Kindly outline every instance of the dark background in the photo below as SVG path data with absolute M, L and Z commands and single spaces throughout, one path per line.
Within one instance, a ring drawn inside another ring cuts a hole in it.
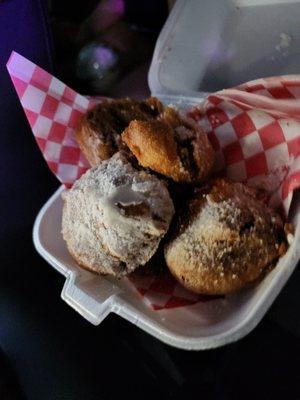
M 207 399 L 300 399 L 300 339 L 299 296 L 300 274 L 297 270 L 259 326 L 243 340 L 220 349 L 202 352 L 188 352 L 175 349 L 161 343 L 115 315 L 111 315 L 98 327 L 93 327 L 59 298 L 64 279 L 38 255 L 32 245 L 32 224 L 39 209 L 58 186 L 58 182 L 49 171 L 34 141 L 5 68 L 5 64 L 12 50 L 16 50 L 39 65 L 63 76 L 65 70 L 57 65 L 57 60 L 64 62 L 52 34 L 58 20 L 64 21 L 66 11 L 73 23 L 79 15 L 72 1 L 48 2 L 29 0 L 7 0 L 0 2 L 0 87 L 1 163 L 0 167 L 1 201 L 0 246 L 1 250 L 0 283 L 0 399 L 66 400 L 113 399 L 123 396 L 134 398 L 162 398 L 171 399 L 197 397 Z M 164 2 L 128 2 L 128 17 L 146 27 L 151 36 L 146 39 L 153 42 L 167 14 L 167 8 Z M 131 77 L 126 87 L 126 75 L 122 77 L 123 85 L 118 93 L 147 93 L 145 69 L 138 69 L 137 78 L 133 67 L 126 72 Z M 93 7 L 93 1 L 86 1 L 86 16 Z M 140 82 L 140 88 L 134 88 L 136 82 Z M 76 83 L 77 77 L 69 76 Z

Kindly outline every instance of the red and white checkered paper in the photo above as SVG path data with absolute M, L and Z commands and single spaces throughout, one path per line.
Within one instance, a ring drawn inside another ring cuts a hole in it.
M 270 194 L 268 201 L 274 206 L 281 206 L 287 214 L 291 203 L 293 191 L 300 186 L 300 75 L 292 75 L 255 80 L 233 89 L 227 89 L 208 96 L 203 105 L 188 110 L 187 114 L 198 122 L 207 133 L 216 153 L 215 173 L 267 189 Z M 95 100 L 82 96 L 42 69 L 13 51 L 7 65 L 8 70 L 37 142 L 49 167 L 59 180 L 68 187 L 89 168 L 89 164 L 82 154 L 74 138 L 74 127 L 81 116 L 95 104 Z M 137 273 L 130 277 L 130 281 L 146 303 L 155 310 L 186 306 L 210 299 L 188 292 L 177 283 L 168 272 L 158 276 L 143 276 Z

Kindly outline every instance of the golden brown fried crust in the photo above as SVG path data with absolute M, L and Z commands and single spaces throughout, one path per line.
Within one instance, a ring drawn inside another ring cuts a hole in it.
M 273 263 L 284 253 L 286 247 L 283 223 L 279 215 L 255 198 L 255 192 L 241 183 L 233 183 L 223 179 L 210 182 L 208 186 L 200 190 L 189 204 L 184 214 L 180 217 L 173 237 L 165 248 L 165 258 L 170 271 L 181 284 L 193 292 L 211 295 L 228 294 L 244 287 L 260 278 L 269 267 Z
M 92 122 L 95 118 L 95 111 L 93 111 L 88 113 L 84 115 L 80 122 L 77 126 L 75 132 L 75 137 L 80 148 L 86 158 L 89 162 L 91 166 L 96 166 L 103 160 L 107 159 L 111 157 L 114 151 L 111 145 L 110 145 L 102 139 L 102 133 L 97 129 L 93 126 Z
M 174 137 L 173 130 L 170 125 L 162 121 L 137 121 L 135 120 L 130 123 L 128 128 L 122 133 L 122 139 L 127 145 L 139 162 L 144 167 L 149 168 L 178 182 L 190 180 L 188 171 L 184 170 L 177 154 L 177 146 Z
M 186 183 L 194 183 L 203 181 L 209 173 L 212 167 L 214 160 L 214 153 L 206 135 L 198 125 L 187 119 L 180 116 L 174 109 L 168 107 L 158 116 L 157 120 L 141 121 L 132 121 L 122 135 L 122 139 L 126 144 L 142 166 L 149 168 L 172 179 L 177 182 Z
M 175 110 L 169 107 L 164 108 L 161 102 L 155 98 L 150 98 L 144 101 L 129 99 L 105 101 L 96 106 L 85 114 L 76 128 L 75 137 L 83 153 L 92 166 L 96 166 L 102 161 L 109 158 L 119 150 L 132 152 L 140 164 L 177 182 L 186 183 L 194 183 L 203 181 L 211 170 L 214 160 L 214 153 L 206 135 L 196 123 L 182 116 Z
M 76 128 L 75 132 L 75 136 L 79 146 L 85 156 L 92 166 L 96 166 L 102 161 L 109 158 L 119 150 L 126 150 L 126 146 L 121 140 L 121 134 L 131 121 L 135 119 L 147 121 L 156 117 L 162 112 L 163 107 L 160 101 L 155 98 L 150 98 L 144 101 L 139 101 L 131 99 L 114 100 L 110 101 L 105 101 L 97 105 L 85 114 Z

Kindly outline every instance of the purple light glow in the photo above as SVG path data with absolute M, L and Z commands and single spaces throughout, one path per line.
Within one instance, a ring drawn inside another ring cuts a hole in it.
M 125 11 L 125 7 L 124 0 L 110 0 L 109 2 L 109 6 L 112 11 L 122 16 Z
M 108 48 L 102 46 L 98 46 L 94 49 L 93 54 L 93 65 L 95 69 L 99 69 L 100 66 L 103 69 L 107 69 L 114 65 L 116 61 L 116 57 L 114 53 Z

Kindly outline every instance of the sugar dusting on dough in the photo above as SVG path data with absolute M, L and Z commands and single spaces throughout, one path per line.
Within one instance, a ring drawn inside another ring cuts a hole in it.
M 283 231 L 283 225 L 280 217 L 273 211 L 255 198 L 253 190 L 239 183 L 220 183 L 207 190 L 203 189 L 190 203 L 188 211 L 182 217 L 182 224 L 178 232 L 171 242 L 166 246 L 165 253 L 167 264 L 174 275 L 189 289 L 208 294 L 224 294 L 236 289 L 257 278 L 261 272 L 265 268 L 275 259 L 279 257 L 280 236 Z
M 168 228 L 174 212 L 173 204 L 166 187 L 159 179 L 145 172 L 135 170 L 121 153 L 117 153 L 110 159 L 91 169 L 76 182 L 71 190 L 64 193 L 64 206 L 62 232 L 71 254 L 84 265 L 93 269 L 100 273 L 106 273 L 117 275 L 131 271 L 147 262 L 157 249 L 159 242 L 166 232 Z M 141 211 L 133 215 L 126 215 L 127 207 L 142 205 Z

